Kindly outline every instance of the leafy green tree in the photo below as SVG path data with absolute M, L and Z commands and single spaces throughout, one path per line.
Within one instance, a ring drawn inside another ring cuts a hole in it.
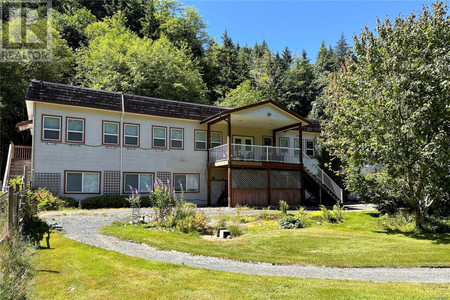
M 56 11 L 54 14 L 55 26 L 60 33 L 63 39 L 66 40 L 70 47 L 74 50 L 87 43 L 87 38 L 85 34 L 85 29 L 88 25 L 97 21 L 96 17 L 88 10 L 86 8 L 82 8 L 75 11 L 70 11 L 66 13 L 60 13 Z
M 246 80 L 234 89 L 228 92 L 225 97 L 223 101 L 218 102 L 217 105 L 225 107 L 232 108 L 241 107 L 247 105 L 261 102 L 265 100 L 263 93 L 255 88 L 252 84 L 250 80 Z
M 399 201 L 406 198 L 414 212 L 417 226 L 422 228 L 431 206 L 439 207 L 449 197 L 450 177 L 450 135 L 450 51 L 450 21 L 446 4 L 435 2 L 431 11 L 425 6 L 419 15 L 412 14 L 404 18 L 398 17 L 393 25 L 388 18 L 383 22 L 378 20 L 375 33 L 365 27 L 359 37 L 354 38 L 354 55 L 348 70 L 344 70 L 338 79 L 334 95 L 327 110 L 330 118 L 324 125 L 324 144 L 330 152 L 340 158 L 345 167 L 344 171 L 348 188 L 361 196 L 375 189 Z
M 107 18 L 102 22 L 94 23 L 87 27 L 86 32 L 89 39 L 89 46 L 85 47 L 78 52 L 78 61 L 77 71 L 78 81 L 83 85 L 96 88 L 142 95 L 193 102 L 205 102 L 205 88 L 197 63 L 192 60 L 188 50 L 184 47 L 178 50 L 167 38 L 163 37 L 155 41 L 146 38 L 142 38 L 125 27 L 126 21 L 120 12 L 112 18 Z
M 311 109 L 311 103 L 316 98 L 317 94 L 316 88 L 314 84 L 314 79 L 313 68 L 308 59 L 305 51 L 303 51 L 302 56 L 293 61 L 291 68 L 286 73 L 286 78 L 283 85 L 281 102 L 290 109 L 305 117 L 308 115 Z

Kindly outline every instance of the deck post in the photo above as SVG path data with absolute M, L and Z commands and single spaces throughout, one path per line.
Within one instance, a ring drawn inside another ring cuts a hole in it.
M 227 148 L 228 172 L 228 207 L 231 207 L 232 199 L 232 192 L 231 171 L 231 153 L 232 149 L 231 144 L 232 141 L 231 136 L 231 115 L 229 115 L 227 119 Z
M 207 205 L 208 207 L 211 206 L 211 168 L 209 164 L 211 162 L 209 162 L 211 143 L 211 125 L 209 122 L 207 125 Z
M 301 182 L 301 195 L 300 204 L 304 204 L 305 198 L 304 176 L 303 157 L 303 147 L 302 128 L 302 124 L 300 123 L 298 127 L 299 135 L 299 155 Z
M 268 202 L 268 206 L 272 205 L 271 204 L 271 181 L 270 176 L 271 170 L 269 166 L 267 169 L 267 190 Z

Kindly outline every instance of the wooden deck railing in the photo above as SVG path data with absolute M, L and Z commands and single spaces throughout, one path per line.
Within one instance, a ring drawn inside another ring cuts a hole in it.
M 15 146 L 14 144 L 13 149 L 13 158 L 17 160 L 29 160 L 31 159 L 32 147 L 30 146 Z

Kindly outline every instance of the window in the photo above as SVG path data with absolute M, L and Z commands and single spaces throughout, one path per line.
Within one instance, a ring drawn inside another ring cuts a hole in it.
M 166 145 L 166 134 L 167 128 L 165 127 L 160 127 L 154 126 L 153 129 L 153 147 L 156 148 L 167 148 Z
M 103 125 L 103 144 L 112 145 L 119 145 L 119 123 L 115 122 L 105 122 L 104 120 Z
M 184 129 L 180 128 L 170 128 L 170 148 L 173 149 L 183 149 L 184 147 L 184 140 L 183 142 L 184 134 Z
M 306 154 L 309 156 L 313 156 L 315 155 L 315 151 L 314 142 L 313 140 L 307 140 L 305 141 L 306 147 Z
M 211 148 L 213 148 L 222 145 L 222 132 L 211 132 Z
M 207 150 L 207 133 L 206 131 L 196 130 L 195 133 L 195 150 Z
M 297 138 L 295 138 L 294 143 L 294 152 L 295 156 L 298 156 L 299 154 L 299 139 Z
M 99 193 L 100 172 L 74 172 L 66 172 L 66 193 L 91 193 L 95 194 Z
M 66 138 L 66 142 L 84 143 L 84 128 L 85 120 L 80 118 L 67 118 L 66 121 L 66 131 L 67 129 Z
M 61 117 L 55 116 L 43 116 L 43 134 L 42 138 L 43 140 L 56 141 L 60 141 L 61 139 Z
M 199 192 L 199 174 L 174 174 L 174 190 L 177 192 Z
M 281 137 L 280 138 L 280 146 L 278 147 L 283 148 L 281 151 L 283 153 L 284 153 L 288 152 L 289 144 L 289 138 Z
M 124 145 L 129 146 L 139 146 L 139 133 L 140 129 L 138 124 L 129 124 L 125 123 L 124 126 Z
M 135 190 L 136 188 L 139 192 L 143 193 L 147 193 L 149 190 L 153 190 L 153 177 L 154 177 L 152 173 L 124 173 L 124 186 L 125 184 L 124 191 L 127 193 L 131 193 L 130 186 Z
M 266 146 L 273 146 L 273 138 L 271 137 L 263 137 L 263 145 Z

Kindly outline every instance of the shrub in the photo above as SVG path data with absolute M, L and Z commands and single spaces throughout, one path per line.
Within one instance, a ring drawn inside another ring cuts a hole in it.
M 398 213 L 396 214 L 391 216 L 387 214 L 386 214 L 382 216 L 378 219 L 378 223 L 381 227 L 387 231 L 394 232 L 411 232 L 415 230 L 415 226 L 413 217 L 409 214 L 405 213 Z
M 332 223 L 339 223 L 343 221 L 343 208 L 338 205 L 334 205 L 332 211 L 328 210 L 325 206 L 321 205 L 320 208 L 322 212 L 322 219 L 325 221 Z
M 17 236 L 11 239 L 5 237 L 0 245 L 0 299 L 26 299 L 27 291 L 30 286 L 30 281 L 32 277 L 32 268 L 31 261 L 32 249 L 24 240 Z
M 178 202 L 174 190 L 172 195 L 170 191 L 170 183 L 171 182 L 167 181 L 167 185 L 163 183 L 160 179 L 156 179 L 153 191 L 151 191 L 149 187 L 147 187 L 150 193 L 150 195 L 154 201 L 154 205 L 157 211 L 158 215 L 158 219 L 165 219 L 166 216 L 172 215 L 176 206 Z
M 39 188 L 33 192 L 32 191 L 32 195 L 37 202 L 38 210 L 41 211 L 54 210 L 58 210 L 63 207 L 64 207 L 64 201 L 62 201 L 59 197 L 55 196 L 49 191 L 45 188 Z
M 129 207 L 129 203 L 125 198 L 125 196 L 117 195 L 102 195 L 104 196 L 100 196 L 88 197 L 81 201 L 81 208 L 86 209 L 112 208 L 118 208 Z
M 71 197 L 67 197 L 63 196 L 59 198 L 62 201 L 64 209 L 65 208 L 78 208 L 80 204 L 80 202 Z
M 285 216 L 279 223 L 280 228 L 285 229 L 293 229 L 304 228 L 307 226 L 305 222 L 304 222 L 299 218 L 295 216 Z
M 289 206 L 285 201 L 282 200 L 279 202 L 280 210 L 284 216 L 285 214 L 286 216 Z
M 226 227 L 226 229 L 230 231 L 232 237 L 238 237 L 242 235 L 243 233 L 243 229 L 241 225 L 239 223 L 235 222 L 230 222 Z
M 212 232 L 212 228 L 210 228 L 207 224 L 207 218 L 203 211 L 200 213 L 195 215 L 193 219 L 192 218 L 192 223 L 193 229 L 200 233 L 201 234 L 211 234 Z

